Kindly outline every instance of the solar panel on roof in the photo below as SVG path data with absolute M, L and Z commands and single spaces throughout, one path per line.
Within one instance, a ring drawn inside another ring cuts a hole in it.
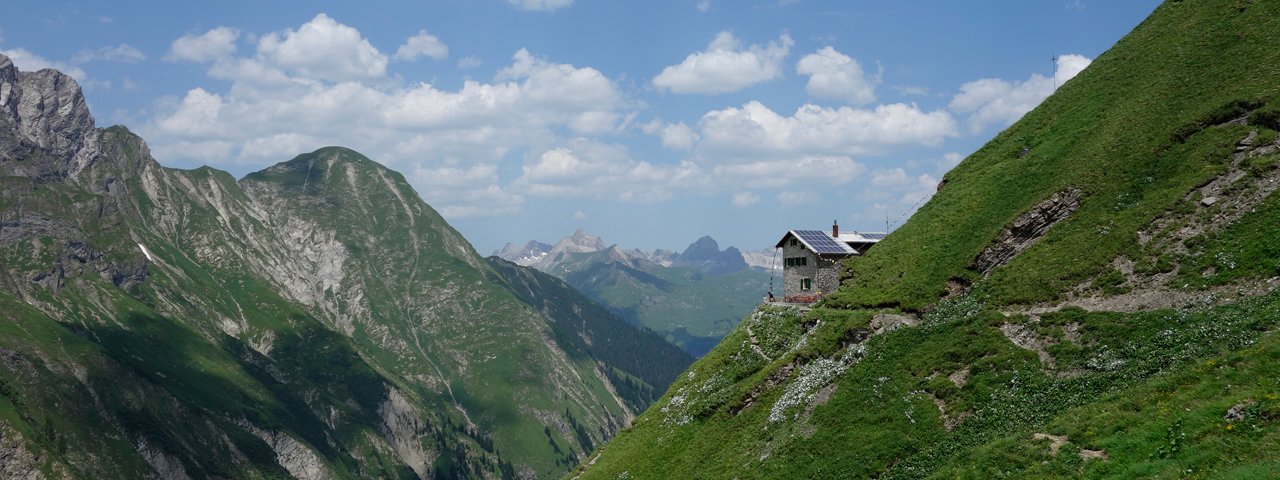
M 817 230 L 796 230 L 795 233 L 819 254 L 844 254 L 853 253 L 853 250 L 846 244 L 835 239 L 825 232 Z
M 888 235 L 885 233 L 860 233 L 861 236 L 867 239 L 876 240 L 882 240 Z

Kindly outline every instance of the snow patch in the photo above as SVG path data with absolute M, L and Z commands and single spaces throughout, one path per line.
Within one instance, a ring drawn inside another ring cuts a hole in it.
M 153 258 L 149 252 L 149 251 L 146 246 L 140 243 L 136 243 L 148 261 L 153 262 L 154 262 Z

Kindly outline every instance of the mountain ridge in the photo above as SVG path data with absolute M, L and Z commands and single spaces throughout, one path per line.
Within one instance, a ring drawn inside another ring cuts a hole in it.
M 605 306 L 614 314 L 630 323 L 656 332 L 695 357 L 703 354 L 737 323 L 738 319 L 759 304 L 769 287 L 771 271 L 749 266 L 742 252 L 731 246 L 722 251 L 714 238 L 704 236 L 679 253 L 660 250 L 648 252 L 637 249 L 626 249 L 616 244 L 605 247 L 603 239 L 580 229 L 548 248 L 535 248 L 547 244 L 531 241 L 521 249 L 510 244 L 496 252 L 494 256 L 559 277 L 591 299 Z
M 7 313 L 0 324 L 0 422 L 5 448 L 17 453 L 0 470 L 30 472 L 49 477 L 207 477 L 390 478 L 555 476 L 624 425 L 649 399 L 617 396 L 611 378 L 660 389 L 571 345 L 557 343 L 553 326 L 561 323 L 496 281 L 496 270 L 411 189 L 403 176 L 349 149 L 327 146 L 238 179 L 210 167 L 184 170 L 161 167 L 140 137 L 121 126 L 97 129 L 75 81 L 56 71 L 20 72 L 0 56 L 0 301 Z M 616 336 L 617 319 L 602 318 L 577 330 L 584 338 Z M 670 355 L 653 362 L 682 362 Z

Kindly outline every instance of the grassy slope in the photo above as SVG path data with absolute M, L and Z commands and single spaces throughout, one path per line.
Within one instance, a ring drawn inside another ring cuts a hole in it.
M 1155 218 L 1187 210 L 1184 196 L 1226 170 L 1236 143 L 1251 130 L 1274 139 L 1273 124 L 1213 126 L 1236 117 L 1235 105 L 1280 107 L 1280 3 L 1225 0 L 1168 3 L 1060 91 L 949 173 L 945 187 L 912 220 L 851 266 L 853 278 L 826 306 L 807 315 L 772 311 L 749 319 L 675 383 L 664 398 L 602 450 L 584 478 L 848 478 L 1132 476 L 1246 478 L 1275 475 L 1280 465 L 1274 446 L 1280 435 L 1280 392 L 1274 360 L 1280 355 L 1280 294 L 1275 293 L 1231 305 L 1119 313 L 1070 309 L 1034 317 L 1000 313 L 1011 306 L 1060 300 L 1080 284 L 1091 294 L 1119 255 L 1143 263 L 1155 263 L 1165 252 L 1148 250 L 1137 237 Z M 1277 196 L 1233 224 L 1201 236 L 1173 261 L 1176 271 L 1167 286 L 1194 290 L 1205 285 L 1255 282 L 1277 276 L 1280 254 L 1274 239 Z M 1084 193 L 1080 208 L 1029 249 L 984 280 L 967 265 L 1015 217 L 1056 192 L 1073 188 Z M 884 311 L 922 314 L 920 325 L 858 341 L 870 332 L 869 318 Z M 1046 342 L 1053 366 L 1010 341 L 1000 328 L 1021 329 Z M 975 283 L 969 294 L 939 302 L 949 279 Z M 1067 442 L 1055 456 L 1034 432 L 1064 436 Z M 1237 267 L 1201 274 L 1224 253 L 1236 259 Z M 1274 174 L 1274 161 L 1267 157 L 1250 174 Z M 1083 460 L 1081 449 L 1105 452 L 1105 460 Z M 1225 419 L 1226 411 L 1239 404 L 1242 416 Z M 767 359 L 756 354 L 747 326 Z
M 636 412 L 644 411 L 692 361 L 691 357 L 652 331 L 626 323 L 600 305 L 590 300 L 558 278 L 531 268 L 520 266 L 495 256 L 486 259 L 497 274 L 495 281 L 505 285 L 523 301 L 541 311 L 551 324 L 557 343 L 573 358 L 589 358 L 603 362 L 607 367 L 619 370 L 623 373 L 613 382 L 619 393 Z
M 1099 272 L 1119 253 L 1137 254 L 1137 232 L 1187 192 L 1223 170 L 1227 153 L 1247 130 L 1209 129 L 1181 144 L 1172 138 L 1181 128 L 1194 125 L 1236 101 L 1275 101 L 1280 87 L 1275 39 L 1280 35 L 1272 4 L 1265 2 L 1169 2 L 1050 98 L 946 175 L 943 189 L 892 237 L 854 264 L 855 285 L 840 292 L 832 301 L 845 306 L 896 305 L 917 310 L 937 300 L 950 276 L 975 278 L 965 267 L 1007 223 L 1052 193 L 1072 188 L 1081 188 L 1086 198 L 1071 220 L 1053 228 L 1038 246 L 994 274 L 989 288 L 1000 304 L 1049 300 Z M 1024 146 L 1031 147 L 1026 157 L 1017 156 Z
M 336 239 L 352 252 L 345 282 L 359 281 L 376 325 L 387 328 L 416 347 L 395 352 L 371 337 L 375 334 L 358 325 L 354 337 L 377 363 L 400 378 L 411 378 L 436 366 L 452 379 L 446 396 L 422 383 L 405 382 L 424 398 L 436 397 L 446 407 L 456 400 L 483 432 L 492 432 L 493 444 L 507 460 L 530 467 L 540 476 L 554 476 L 572 465 L 595 444 L 569 432 L 559 432 L 553 442 L 544 435 L 545 423 L 531 412 L 584 419 L 596 440 L 605 435 L 604 415 L 622 418 L 621 410 L 592 371 L 597 367 L 593 359 L 569 357 L 570 364 L 562 365 L 547 354 L 548 332 L 541 318 L 510 291 L 489 279 L 490 266 L 428 205 L 420 201 L 404 177 L 349 149 L 330 146 L 248 176 L 240 183 L 279 186 L 283 207 L 298 218 L 309 219 L 336 232 Z

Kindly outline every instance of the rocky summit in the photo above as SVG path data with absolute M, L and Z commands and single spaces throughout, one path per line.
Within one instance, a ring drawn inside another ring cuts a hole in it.
M 347 148 L 323 148 L 238 179 L 213 168 L 182 170 L 161 167 L 142 139 L 122 126 L 98 129 L 75 80 L 53 69 L 22 73 L 0 55 L 0 393 L 0 477 L 7 478 L 523 478 L 559 476 L 616 433 L 661 392 L 690 359 L 652 334 L 607 315 L 581 316 L 601 309 L 582 297 L 564 297 L 563 284 L 519 282 L 519 267 L 490 265 L 414 191 L 404 177 Z

